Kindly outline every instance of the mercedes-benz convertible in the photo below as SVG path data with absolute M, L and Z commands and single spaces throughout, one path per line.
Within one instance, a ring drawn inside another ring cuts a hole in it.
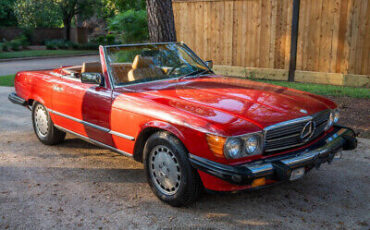
M 32 112 L 33 127 L 36 135 L 43 144 L 54 145 L 63 142 L 66 133 L 71 133 L 83 139 L 144 163 L 144 168 L 148 182 L 154 193 L 163 201 L 174 206 L 186 205 L 196 200 L 201 191 L 206 190 L 227 192 L 259 188 L 279 182 L 299 179 L 312 169 L 341 156 L 342 151 L 356 148 L 357 143 L 354 131 L 338 124 L 339 112 L 335 103 L 323 97 L 289 88 L 243 79 L 232 78 L 218 75 L 212 71 L 212 61 L 205 62 L 183 43 L 158 43 L 150 44 L 99 46 L 100 61 L 48 70 L 18 72 L 15 79 L 15 91 L 8 96 L 12 102 L 29 108 Z

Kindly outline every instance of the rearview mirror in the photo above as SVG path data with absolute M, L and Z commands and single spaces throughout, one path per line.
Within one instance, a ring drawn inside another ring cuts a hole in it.
M 96 73 L 84 72 L 85 73 L 81 73 L 81 82 L 83 83 L 92 84 L 96 84 L 100 86 L 103 86 L 104 84 L 104 78 L 100 73 Z
M 205 62 L 207 66 L 211 69 L 213 68 L 213 61 L 211 60 L 209 60 Z

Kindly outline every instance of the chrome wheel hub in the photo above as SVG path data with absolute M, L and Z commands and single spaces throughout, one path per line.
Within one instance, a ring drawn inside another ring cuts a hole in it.
M 36 106 L 36 107 L 34 116 L 36 129 L 39 135 L 43 137 L 45 137 L 48 133 L 48 128 L 49 130 L 48 123 L 48 115 L 46 109 L 40 104 Z
M 163 193 L 167 195 L 172 195 L 176 193 L 180 185 L 181 175 L 180 166 L 176 157 L 169 148 L 164 146 L 160 145 L 155 147 L 154 147 L 150 153 L 149 160 L 149 169 L 151 178 L 155 185 L 157 189 L 158 189 Z

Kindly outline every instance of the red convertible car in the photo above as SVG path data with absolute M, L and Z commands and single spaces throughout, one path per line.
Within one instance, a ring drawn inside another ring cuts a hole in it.
M 49 145 L 61 143 L 67 131 L 83 139 L 144 163 L 147 180 L 153 191 L 161 200 L 175 206 L 187 205 L 195 200 L 203 189 L 217 191 L 234 191 L 258 188 L 278 182 L 299 179 L 311 169 L 340 156 L 342 150 L 356 149 L 357 142 L 353 130 L 337 124 L 339 113 L 335 103 L 323 97 L 292 89 L 259 82 L 216 75 L 212 70 L 212 61 L 204 62 L 188 47 L 183 43 L 158 43 L 148 44 L 100 46 L 100 62 L 71 66 L 50 70 L 18 72 L 15 79 L 15 92 L 9 95 L 10 101 L 32 109 L 32 120 L 35 134 L 42 143 Z

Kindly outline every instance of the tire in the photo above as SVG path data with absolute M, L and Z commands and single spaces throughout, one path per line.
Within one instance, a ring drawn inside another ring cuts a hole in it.
M 187 152 L 181 141 L 172 135 L 166 132 L 157 132 L 149 137 L 144 148 L 144 167 L 147 180 L 152 190 L 157 197 L 164 202 L 174 207 L 185 206 L 195 202 L 200 195 L 202 186 L 199 176 L 195 169 L 191 166 L 187 156 Z
M 41 142 L 46 145 L 55 145 L 60 143 L 64 140 L 66 133 L 57 129 L 54 125 L 46 108 L 41 103 L 35 102 L 32 107 L 32 119 L 34 131 L 36 135 Z

